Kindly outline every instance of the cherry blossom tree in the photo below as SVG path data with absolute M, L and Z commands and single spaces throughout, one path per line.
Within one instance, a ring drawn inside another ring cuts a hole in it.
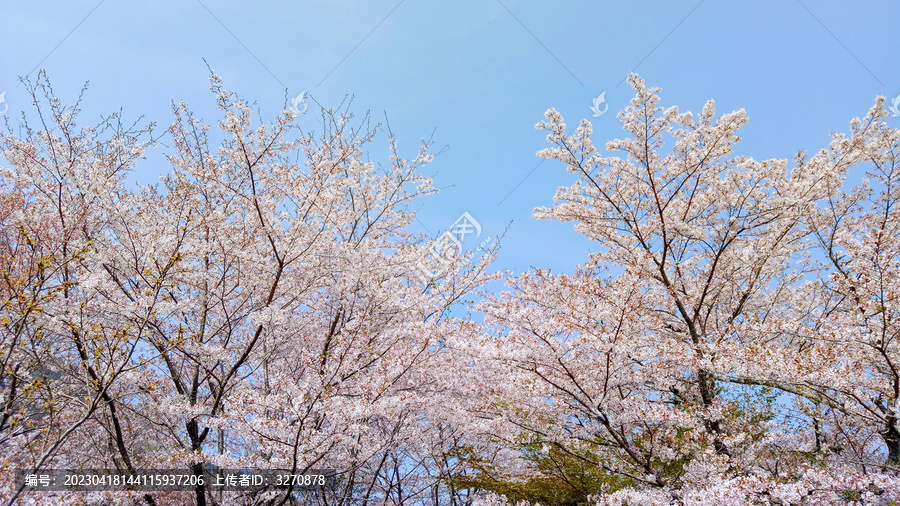
M 4 193 L 3 234 L 4 281 L 3 326 L 4 355 L 2 375 L 5 387 L 4 436 L 4 468 L 18 467 L 34 469 L 64 463 L 77 467 L 94 463 L 83 449 L 92 448 L 94 435 L 106 429 L 121 437 L 113 384 L 126 372 L 136 347 L 125 322 L 114 315 L 102 314 L 80 297 L 80 282 L 86 270 L 85 260 L 92 248 L 91 229 L 102 227 L 106 207 L 117 201 L 119 182 L 147 147 L 146 130 L 124 127 L 115 114 L 96 127 L 79 130 L 75 124 L 79 104 L 65 108 L 55 96 L 46 79 L 28 87 L 36 106 L 38 128 L 24 126 L 21 136 L 2 135 L 3 154 L 13 167 L 3 170 Z M 132 469 L 125 446 L 119 446 L 124 468 Z
M 887 115 L 880 97 L 879 101 L 865 118 L 852 121 L 850 135 L 835 135 L 830 145 L 808 160 L 800 159 L 801 169 L 818 174 L 832 174 L 825 198 L 807 213 L 803 221 L 816 246 L 821 262 L 817 282 L 811 283 L 810 296 L 816 295 L 816 304 L 790 346 L 782 352 L 794 365 L 791 375 L 784 374 L 786 368 L 772 364 L 768 374 L 753 374 L 767 378 L 811 402 L 821 419 L 816 442 L 817 448 L 844 448 L 862 468 L 900 470 L 900 426 L 897 419 L 900 376 L 897 369 L 900 308 L 898 304 L 898 269 L 900 265 L 900 212 L 898 206 L 900 175 L 900 132 L 883 121 Z M 861 183 L 848 190 L 844 190 L 846 174 L 864 171 Z
M 438 457 L 447 437 L 459 437 L 442 405 L 458 401 L 465 386 L 452 350 L 443 344 L 452 334 L 471 333 L 471 323 L 448 316 L 451 306 L 492 278 L 484 273 L 494 254 L 474 262 L 470 255 L 428 258 L 433 242 L 407 231 L 415 216 L 406 209 L 411 201 L 434 191 L 420 168 L 432 159 L 426 142 L 413 159 L 401 158 L 393 136 L 389 136 L 390 160 L 384 168 L 367 159 L 367 148 L 379 131 L 343 111 L 322 110 L 323 132 L 306 134 L 294 125 L 296 111 L 287 110 L 270 124 L 252 126 L 252 105 L 227 92 L 214 74 L 211 87 L 223 117 L 214 132 L 183 103 L 173 106 L 174 124 L 167 131 L 170 171 L 158 185 L 129 190 L 125 178 L 155 139 L 151 132 L 124 128 L 112 117 L 109 139 L 98 128 L 76 129 L 77 106 L 63 109 L 45 81 L 32 89 L 45 92 L 52 113 L 40 130 L 2 136 L 12 219 L 3 230 L 26 230 L 3 244 L 9 248 L 28 249 L 33 231 L 45 235 L 51 255 L 35 252 L 37 274 L 52 269 L 34 330 L 48 341 L 37 350 L 53 360 L 54 377 L 30 387 L 5 381 L 11 391 L 41 387 L 69 402 L 39 420 L 48 431 L 63 431 L 41 455 L 23 442 L 6 459 L 6 467 L 46 468 L 189 469 L 199 476 L 209 467 L 278 469 L 297 474 L 320 468 L 336 476 L 330 489 L 311 494 L 301 490 L 269 490 L 256 497 L 212 493 L 206 484 L 189 493 L 145 494 L 141 500 L 199 504 L 241 502 L 354 504 L 369 501 L 404 504 L 440 496 Z M 423 286 L 416 270 L 430 262 L 443 274 Z M 28 359 L 7 354 L 5 370 L 22 375 Z M 30 265 L 16 253 L 7 263 Z M 24 338 L 9 335 L 10 351 Z M 18 323 L 11 318 L 4 328 L 12 332 Z M 8 438 L 23 437 L 10 427 Z
M 540 269 L 511 280 L 510 291 L 491 297 L 480 306 L 494 330 L 473 341 L 458 342 L 492 376 L 479 409 L 493 424 L 487 432 L 497 444 L 521 451 L 536 444 L 545 456 L 559 451 L 603 469 L 609 477 L 592 496 L 602 504 L 658 504 L 678 500 L 690 505 L 770 501 L 819 503 L 845 498 L 879 502 L 898 495 L 895 374 L 897 238 L 897 129 L 885 125 L 882 97 L 864 119 L 853 120 L 850 135 L 835 135 L 829 147 L 811 158 L 759 160 L 735 154 L 739 130 L 748 121 L 743 110 L 716 117 L 712 100 L 697 115 L 659 106 L 659 92 L 632 74 L 635 96 L 618 117 L 629 137 L 606 143 L 606 150 L 623 156 L 603 156 L 593 145 L 591 124 L 584 119 L 570 135 L 561 115 L 552 108 L 538 125 L 553 146 L 538 155 L 563 162 L 579 181 L 558 191 L 554 207 L 536 209 L 537 218 L 575 222 L 575 229 L 598 243 L 599 250 L 573 275 L 554 275 Z M 876 184 L 842 193 L 848 173 L 867 167 Z M 533 468 L 509 479 L 527 480 Z

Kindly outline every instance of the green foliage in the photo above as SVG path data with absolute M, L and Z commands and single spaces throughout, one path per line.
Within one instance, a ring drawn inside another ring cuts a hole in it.
M 544 506 L 581 506 L 590 504 L 588 500 L 590 496 L 636 485 L 632 480 L 611 473 L 590 461 L 593 455 L 576 456 L 552 445 L 546 445 L 541 441 L 523 445 L 519 449 L 524 459 L 532 465 L 533 473 L 525 479 L 516 480 L 505 476 L 500 470 L 493 468 L 488 459 L 469 446 L 455 448 L 451 457 L 465 463 L 467 474 L 450 477 L 448 485 L 455 489 L 475 489 L 486 490 L 506 497 L 512 505 L 521 501 Z

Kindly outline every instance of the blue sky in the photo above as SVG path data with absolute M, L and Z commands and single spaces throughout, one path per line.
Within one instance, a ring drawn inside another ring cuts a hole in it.
M 144 117 L 163 128 L 170 123 L 170 102 L 183 99 L 210 122 L 217 118 L 203 57 L 222 78 L 227 88 L 255 101 L 265 119 L 283 110 L 286 98 L 305 91 L 325 106 L 337 106 L 346 94 L 355 95 L 352 111 L 381 120 L 386 112 L 403 154 L 413 157 L 422 137 L 434 136 L 435 148 L 450 147 L 427 168 L 443 192 L 420 202 L 418 231 L 437 235 L 465 211 L 478 219 L 486 235 L 499 235 L 511 221 L 497 266 L 519 272 L 533 265 L 569 273 L 594 247 L 568 224 L 533 220 L 533 207 L 550 205 L 556 188 L 574 181 L 561 165 L 534 157 L 547 143 L 534 126 L 550 106 L 559 109 L 570 126 L 585 116 L 593 121 L 597 145 L 623 134 L 615 115 L 633 95 L 623 78 L 634 69 L 652 86 L 662 87 L 662 103 L 697 112 L 707 99 L 715 99 L 720 113 L 744 107 L 750 116 L 738 152 L 758 158 L 791 158 L 799 149 L 814 150 L 826 144 L 831 132 L 847 130 L 851 117 L 864 115 L 879 93 L 891 98 L 900 94 L 900 3 L 884 1 L 763 0 L 750 2 L 700 1 L 629 1 L 561 0 L 557 1 L 491 0 L 267 1 L 258 3 L 204 0 L 133 2 L 122 0 L 43 0 L 39 2 L 0 0 L 0 92 L 6 91 L 7 119 L 15 122 L 19 111 L 29 107 L 25 90 L 15 79 L 46 69 L 58 96 L 65 102 L 73 100 L 85 81 L 91 82 L 82 107 L 87 124 L 122 107 L 126 118 Z M 154 182 L 167 168 L 153 155 L 134 174 L 134 182 Z M 591 100 L 605 90 L 610 112 L 592 118 Z M 386 141 L 372 147 L 373 160 L 386 160 Z M 299 120 L 307 129 L 316 127 L 314 114 Z

